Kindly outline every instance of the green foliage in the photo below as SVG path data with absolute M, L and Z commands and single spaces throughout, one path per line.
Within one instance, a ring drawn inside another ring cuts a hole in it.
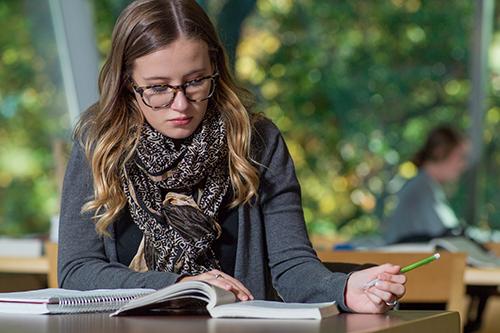
M 444 11 L 440 2 L 428 1 L 303 1 L 262 0 L 257 3 L 258 10 L 248 22 L 243 36 L 236 68 L 241 79 L 253 86 L 253 91 L 259 96 L 261 108 L 283 131 L 296 164 L 298 177 L 302 185 L 304 207 L 309 230 L 314 233 L 332 233 L 338 230 L 348 235 L 376 232 L 381 218 L 392 203 L 393 195 L 404 179 L 414 174 L 414 168 L 404 161 L 409 159 L 432 126 L 441 122 L 450 122 L 461 128 L 468 127 L 467 101 L 470 87 L 467 73 L 469 40 L 474 7 L 469 0 L 456 1 Z
M 245 6 L 234 6 L 235 1 L 217 0 L 198 0 L 216 21 L 219 31 L 234 44 L 239 40 L 235 68 L 238 79 L 258 96 L 258 108 L 274 121 L 283 132 L 296 165 L 298 177 L 302 187 L 304 209 L 309 231 L 318 234 L 356 235 L 376 232 L 381 218 L 394 204 L 394 195 L 405 179 L 415 174 L 415 167 L 407 162 L 431 127 L 441 122 L 450 122 L 463 129 L 469 127 L 468 100 L 470 89 L 468 66 L 474 2 L 459 0 L 444 8 L 439 1 L 404 0 L 367 1 L 363 0 L 316 1 L 306 0 L 245 0 Z M 68 116 L 54 111 L 61 99 L 57 92 L 57 53 L 53 36 L 35 34 L 43 24 L 39 20 L 49 12 L 32 10 L 44 2 L 0 0 L 0 153 L 0 234 L 17 234 L 47 231 L 50 216 L 57 212 L 57 193 L 51 146 L 54 138 L 68 137 Z M 500 228 L 500 220 L 497 166 L 500 162 L 500 140 L 498 128 L 500 119 L 500 63 L 500 36 L 498 32 L 494 37 L 491 54 L 491 91 L 484 132 L 485 146 L 481 177 L 480 225 L 489 228 Z M 98 46 L 102 59 L 109 49 L 111 33 L 116 18 L 130 0 L 93 0 Z M 458 214 L 463 216 L 465 203 L 471 200 L 468 190 L 460 183 L 454 190 L 452 203 Z M 238 31 L 243 26 L 242 36 L 227 35 L 227 31 Z
M 92 4 L 94 9 L 94 15 L 98 50 L 103 61 L 107 54 L 111 45 L 111 35 L 116 20 L 121 12 L 132 0 L 92 0 Z
M 3 25 L 0 34 L 0 125 L 0 235 L 18 235 L 28 233 L 48 232 L 50 217 L 58 212 L 58 194 L 52 155 L 52 145 L 53 139 L 63 134 L 68 125 L 68 117 L 56 113 L 58 96 L 51 71 L 58 65 L 53 63 L 56 56 L 55 42 L 42 33 L 35 35 L 40 23 L 37 15 L 30 16 L 26 15 L 28 7 L 19 1 L 0 1 L 0 21 Z M 45 49 L 37 48 L 43 44 Z

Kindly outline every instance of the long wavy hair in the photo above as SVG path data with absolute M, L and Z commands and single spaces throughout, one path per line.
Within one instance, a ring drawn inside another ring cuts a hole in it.
M 99 82 L 100 100 L 82 115 L 75 129 L 75 137 L 83 147 L 92 171 L 95 196 L 82 207 L 82 212 L 94 212 L 93 217 L 97 232 L 102 235 L 108 235 L 108 227 L 127 202 L 122 188 L 120 175 L 126 162 L 130 159 L 137 144 L 142 126 L 145 120 L 137 105 L 129 83 L 134 61 L 138 58 L 156 51 L 167 46 L 181 36 L 191 39 L 202 40 L 208 45 L 210 59 L 219 73 L 217 89 L 211 98 L 208 107 L 213 107 L 222 114 L 227 130 L 229 173 L 234 195 L 230 207 L 250 202 L 257 194 L 259 183 L 259 173 L 250 156 L 253 116 L 248 110 L 252 100 L 249 93 L 236 85 L 228 69 L 226 53 L 208 16 L 195 0 L 138 0 L 131 3 L 121 14 L 116 23 L 112 36 L 111 50 L 100 73 Z

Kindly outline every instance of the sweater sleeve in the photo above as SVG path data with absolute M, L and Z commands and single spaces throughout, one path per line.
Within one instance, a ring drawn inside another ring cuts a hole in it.
M 285 143 L 279 131 L 271 122 L 267 121 L 263 129 L 266 140 L 261 161 L 263 165 L 261 178 L 260 199 L 263 210 L 266 233 L 266 241 L 272 278 L 274 287 L 281 297 L 288 302 L 325 302 L 335 300 L 342 310 L 348 310 L 344 300 L 344 296 L 348 275 L 344 273 L 333 273 L 323 266 L 312 247 L 307 235 L 302 208 L 300 187 L 296 177 L 294 165 Z
M 106 236 L 99 236 L 96 231 L 94 223 L 91 218 L 93 213 L 81 213 L 82 206 L 93 197 L 93 182 L 90 168 L 82 148 L 79 144 L 75 142 L 65 175 L 61 203 L 61 209 L 59 233 L 58 260 L 58 279 L 60 287 L 70 289 L 83 290 L 105 288 L 147 288 L 158 289 L 166 286 L 175 283 L 179 276 L 173 273 L 152 271 L 146 272 L 135 272 L 116 261 L 116 254 L 108 253 L 110 246 L 105 246 L 115 241 Z

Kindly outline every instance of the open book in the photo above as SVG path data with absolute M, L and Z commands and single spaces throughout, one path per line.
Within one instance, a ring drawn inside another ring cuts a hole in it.
M 288 303 L 258 300 L 237 302 L 233 293 L 201 281 L 189 281 L 178 283 L 162 289 L 148 295 L 130 301 L 115 312 L 111 316 L 135 313 L 150 309 L 154 311 L 170 311 L 182 313 L 187 310 L 191 312 L 206 311 L 214 318 L 226 317 L 293 319 L 319 319 L 329 317 L 338 314 L 338 309 L 334 302 L 324 303 Z
M 467 253 L 467 263 L 472 266 L 477 267 L 500 267 L 500 258 L 487 251 L 473 241 L 467 238 L 458 236 L 456 237 L 446 237 L 433 239 L 429 243 L 437 249 L 441 248 L 451 252 L 463 252 Z
M 109 312 L 116 311 L 110 316 L 133 314 L 181 314 L 208 313 L 213 317 L 273 318 L 280 319 L 319 319 L 332 316 L 339 312 L 334 302 L 326 303 L 286 303 L 270 301 L 253 301 L 237 302 L 233 293 L 200 281 L 188 281 L 174 284 L 160 290 L 146 289 L 106 289 L 86 291 L 81 291 L 61 289 L 43 289 L 24 292 L 0 293 L 0 313 L 49 314 L 94 312 Z
M 0 293 L 0 313 L 41 314 L 79 313 L 90 312 L 101 312 L 114 311 L 131 300 L 138 297 L 154 292 L 156 290 L 150 289 L 105 289 L 86 291 L 82 291 L 53 288 L 20 292 Z

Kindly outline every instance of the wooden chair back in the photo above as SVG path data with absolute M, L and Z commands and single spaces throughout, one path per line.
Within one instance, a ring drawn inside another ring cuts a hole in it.
M 498 242 L 490 242 L 485 244 L 486 248 L 487 248 L 498 257 L 500 257 L 500 243 Z
M 48 271 L 47 275 L 48 285 L 49 288 L 58 288 L 57 275 L 57 261 L 58 245 L 57 243 L 48 241 L 49 242 L 45 242 L 45 252 L 48 262 Z

